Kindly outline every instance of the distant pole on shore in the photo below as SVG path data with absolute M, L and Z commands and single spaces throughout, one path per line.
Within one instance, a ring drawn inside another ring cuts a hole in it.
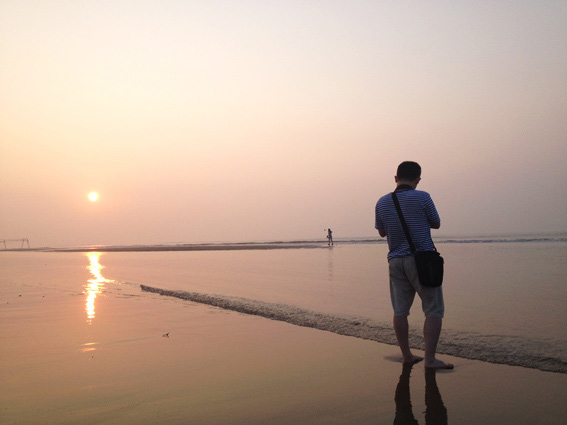
M 5 251 L 7 248 L 6 242 L 21 242 L 21 248 L 24 248 L 24 244 L 27 244 L 27 247 L 29 250 L 30 246 L 28 238 L 24 238 L 20 239 L 1 239 L 0 241 L 4 246 Z

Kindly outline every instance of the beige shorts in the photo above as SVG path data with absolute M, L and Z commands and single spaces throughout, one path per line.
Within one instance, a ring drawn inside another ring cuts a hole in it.
M 423 311 L 426 317 L 444 318 L 444 304 L 442 288 L 438 287 L 435 288 L 422 286 L 419 282 L 417 271 L 414 258 L 409 256 L 390 259 L 389 265 L 390 285 L 391 299 L 395 317 L 405 317 L 409 316 L 416 292 L 421 299 Z

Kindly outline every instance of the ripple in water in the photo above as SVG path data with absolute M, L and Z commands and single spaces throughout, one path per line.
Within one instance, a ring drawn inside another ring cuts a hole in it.
M 183 291 L 168 290 L 141 285 L 141 290 L 213 306 L 246 314 L 255 315 L 300 326 L 309 327 L 342 335 L 355 337 L 392 345 L 397 345 L 393 330 L 390 324 L 359 317 L 335 315 L 316 312 L 284 304 L 277 304 L 242 298 Z M 564 350 L 552 341 L 537 340 L 520 337 L 501 335 L 487 335 L 471 332 L 462 332 L 451 330 L 443 330 L 442 339 L 438 346 L 438 353 L 464 358 L 514 366 L 518 366 L 560 373 L 567 373 L 567 356 Z M 410 344 L 413 348 L 422 349 L 422 335 L 410 330 Z

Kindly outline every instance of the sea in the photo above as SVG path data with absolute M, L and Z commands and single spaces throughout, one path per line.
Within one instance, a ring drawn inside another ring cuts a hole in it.
M 127 246 L 98 246 L 8 250 L 0 250 L 0 288 L 16 283 L 56 292 L 61 296 L 76 296 L 77 301 L 84 304 L 86 320 L 96 318 L 96 297 L 153 297 L 163 302 L 161 295 L 174 299 L 208 304 L 215 309 L 233 310 L 238 314 L 253 314 L 298 325 L 394 345 L 387 265 L 387 245 L 382 239 L 368 238 L 336 239 L 333 247 L 319 240 L 236 243 L 227 242 L 196 244 L 182 243 Z M 463 237 L 441 237 L 433 240 L 445 261 L 444 293 L 446 310 L 438 352 L 454 356 L 567 374 L 567 232 L 542 235 L 522 235 Z M 417 296 L 410 317 L 410 341 L 415 348 L 422 348 L 423 313 Z

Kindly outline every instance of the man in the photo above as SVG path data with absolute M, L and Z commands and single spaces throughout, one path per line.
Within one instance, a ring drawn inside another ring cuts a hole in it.
M 441 287 L 425 287 L 420 284 L 414 259 L 390 193 L 378 199 L 375 211 L 375 226 L 381 237 L 387 237 L 389 249 L 388 254 L 391 298 L 394 311 L 393 326 L 402 353 L 404 363 L 413 364 L 424 359 L 413 355 L 409 346 L 408 334 L 409 330 L 408 318 L 416 292 L 422 300 L 422 306 L 425 316 L 424 330 L 425 350 L 425 367 L 429 369 L 452 369 L 453 365 L 436 359 L 436 350 L 441 330 L 444 311 L 443 293 Z M 430 229 L 440 229 L 440 219 L 430 195 L 426 192 L 415 190 L 421 179 L 421 167 L 416 162 L 406 161 L 399 165 L 395 179 L 397 184 L 396 193 L 413 242 L 417 251 L 434 250 Z

